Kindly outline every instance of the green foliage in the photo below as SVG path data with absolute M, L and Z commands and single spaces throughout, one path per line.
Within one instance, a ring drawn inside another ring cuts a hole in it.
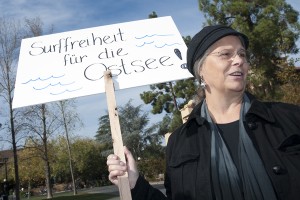
M 182 117 L 180 111 L 176 110 L 178 111 L 174 111 L 172 116 L 172 120 L 171 120 L 168 132 L 172 132 L 176 130 L 182 123 Z
M 286 83 L 281 73 L 285 71 L 284 66 L 295 66 L 294 62 L 290 63 L 287 56 L 289 54 L 294 54 L 298 52 L 298 48 L 295 44 L 300 34 L 300 25 L 298 22 L 298 17 L 299 13 L 283 0 L 268 0 L 264 1 L 256 0 L 251 1 L 237 0 L 198 0 L 200 11 L 204 13 L 208 25 L 218 24 L 222 24 L 230 26 L 246 34 L 250 39 L 251 67 L 247 89 L 254 94 L 260 99 L 269 100 L 279 100 L 287 102 L 297 103 L 300 95 L 298 91 L 299 83 L 298 79 L 292 82 Z M 158 114 L 164 112 L 172 114 L 164 117 L 162 124 L 166 124 L 168 128 L 160 129 L 167 132 L 171 132 L 182 123 L 178 110 L 190 100 L 194 97 L 197 92 L 197 84 L 194 80 L 190 79 L 169 83 L 163 83 L 150 86 L 151 91 L 144 91 L 140 96 L 144 103 L 152 105 L 152 114 Z M 288 76 L 291 77 L 299 77 L 299 73 L 292 69 Z M 183 37 L 188 47 L 191 36 Z M 288 88 L 293 93 L 285 93 Z
M 146 91 L 140 94 L 141 99 L 143 100 L 145 104 L 151 104 L 152 108 L 151 112 L 154 114 L 159 114 L 165 111 L 167 113 L 172 113 L 180 109 L 191 99 L 195 96 L 196 92 L 197 84 L 194 78 L 189 79 L 177 81 L 165 83 L 154 84 L 150 86 L 151 91 Z M 190 42 L 192 37 L 188 36 L 186 37 L 182 37 L 187 46 Z
M 142 111 L 142 104 L 136 107 L 132 105 L 131 100 L 129 100 L 125 105 L 118 108 L 119 113 L 119 117 L 122 135 L 124 145 L 130 148 L 135 158 L 140 157 L 143 153 L 144 149 L 151 145 L 155 145 L 160 148 L 161 144 L 161 139 L 162 139 L 161 135 L 157 134 L 158 125 L 154 125 L 148 126 L 149 120 L 148 113 Z M 96 136 L 96 140 L 102 144 L 107 151 L 102 153 L 106 156 L 112 152 L 112 141 L 110 128 L 109 123 L 109 115 L 106 115 L 99 118 L 99 127 Z
M 300 31 L 300 25 L 298 21 L 299 13 L 292 8 L 285 0 L 268 0 L 264 1 L 256 0 L 251 1 L 237 0 L 223 1 L 225 0 L 198 0 L 200 11 L 203 12 L 207 20 L 207 24 L 221 24 L 228 25 L 244 33 L 249 37 L 250 43 L 250 50 L 252 54 L 251 65 L 252 69 L 249 79 L 248 90 L 255 94 L 258 98 L 268 100 L 286 100 L 279 98 L 285 96 L 277 92 L 284 92 L 280 89 L 284 81 L 277 71 L 286 71 L 282 68 L 288 65 L 289 61 L 287 55 L 298 53 L 298 49 L 295 43 L 299 37 Z M 296 84 L 289 84 L 291 88 L 300 86 L 298 81 Z M 292 76 L 297 76 L 295 70 Z M 291 65 L 296 66 L 293 62 Z
M 298 72 L 295 67 L 292 65 L 287 65 L 277 70 L 276 74 L 281 83 L 277 93 L 278 99 L 285 102 L 292 103 L 298 105 L 300 105 L 300 89 L 299 85 L 300 81 L 300 73 L 299 69 Z
M 148 15 L 148 18 L 157 18 L 157 15 L 155 11 L 152 12 L 152 13 Z
M 55 177 L 56 177 L 56 181 L 60 183 L 65 182 L 71 181 L 71 176 L 70 172 L 69 159 L 67 146 L 67 142 L 65 138 L 65 137 L 60 136 L 53 140 L 52 143 L 56 150 L 53 155 L 56 159 L 55 160 L 52 164 L 52 172 Z
M 77 152 L 73 154 L 74 163 L 75 167 L 77 170 L 77 175 L 79 178 L 80 176 L 82 180 L 94 180 L 102 178 L 100 177 L 107 178 L 108 174 L 106 164 L 106 157 L 102 156 L 101 153 L 101 147 L 98 143 L 93 140 L 89 139 L 81 139 L 76 141 L 72 144 L 72 146 L 73 152 Z
M 163 173 L 165 168 L 165 160 L 161 158 L 151 157 L 150 158 L 144 159 L 143 158 L 137 163 L 138 165 L 139 170 L 140 174 L 147 178 L 149 180 L 156 181 L 155 179 L 158 175 Z
M 39 153 L 36 149 L 29 146 L 18 152 L 19 159 L 19 163 L 20 181 L 20 185 L 21 185 L 26 188 L 29 183 L 33 185 L 38 185 L 43 184 L 45 180 L 44 165 L 43 161 L 39 155 Z
M 171 82 L 166 83 L 162 83 L 150 85 L 151 91 L 144 91 L 140 96 L 145 104 L 150 104 L 152 107 L 151 113 L 156 114 L 160 114 L 164 112 L 172 115 L 166 115 L 159 126 L 159 135 L 163 135 L 168 132 L 173 132 L 171 131 L 175 129 L 182 124 L 181 116 L 179 121 L 178 118 L 178 114 L 180 109 L 190 100 L 196 95 L 197 83 L 194 78 L 189 79 Z M 183 37 L 183 39 L 186 45 L 189 45 L 191 38 L 190 36 Z M 148 16 L 150 18 L 154 18 L 158 15 L 154 12 Z
M 93 183 L 93 185 L 96 181 L 107 182 L 108 173 L 106 165 L 106 157 L 102 156 L 101 153 L 103 148 L 99 143 L 91 139 L 75 138 L 71 143 L 72 154 L 73 166 L 74 174 L 77 180 L 80 180 L 86 183 Z M 55 160 L 52 165 L 53 171 L 53 175 L 58 183 L 67 182 L 71 182 L 71 178 L 69 162 L 67 147 L 66 141 L 64 137 L 59 137 L 53 141 L 53 145 L 57 151 L 54 152 Z
M 187 37 L 183 36 L 182 37 L 186 45 L 188 46 L 191 40 L 191 36 L 185 36 Z
M 182 124 L 182 120 L 180 110 L 187 104 L 189 100 L 194 99 L 195 96 L 197 96 L 197 91 L 198 85 L 195 79 L 191 78 L 191 79 L 180 80 L 175 82 L 163 83 L 152 85 L 150 87 L 151 91 L 146 91 L 140 94 L 141 99 L 147 104 L 151 104 L 152 108 L 151 112 L 154 114 L 159 114 L 163 112 L 168 113 L 164 117 L 162 121 L 160 122 L 158 131 L 159 135 L 163 135 L 169 132 L 172 132 Z
M 152 108 L 151 112 L 154 114 L 159 114 L 165 111 L 167 113 L 172 113 L 180 109 L 190 100 L 195 96 L 197 88 L 197 84 L 194 78 L 183 80 L 173 82 L 155 84 L 150 86 L 151 91 L 147 91 L 140 94 L 141 99 L 147 104 L 151 104 Z
M 142 106 L 140 105 L 136 107 L 132 105 L 131 100 L 123 106 L 119 108 L 119 117 L 123 141 L 125 145 L 129 148 L 136 160 L 139 160 L 138 158 L 141 158 L 141 162 L 139 161 L 139 167 L 143 172 L 147 173 L 147 177 L 152 177 L 160 173 L 164 170 L 164 154 L 165 150 L 163 146 L 161 145 L 162 141 L 162 135 L 158 134 L 161 132 L 161 128 L 160 124 L 156 124 L 148 127 L 149 122 L 148 113 L 142 111 Z M 106 147 L 103 147 L 108 150 L 102 153 L 106 156 L 112 152 L 112 145 L 110 129 L 109 125 L 109 117 L 110 116 L 106 115 L 99 118 L 99 126 L 96 137 L 96 140 Z

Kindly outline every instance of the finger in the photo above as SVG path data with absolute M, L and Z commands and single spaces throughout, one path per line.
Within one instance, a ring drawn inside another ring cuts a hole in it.
M 111 161 L 107 161 L 108 170 L 109 172 L 114 171 L 124 171 L 124 173 L 127 169 L 127 167 L 125 163 L 121 161 L 113 160 L 109 160 Z
M 112 154 L 107 157 L 107 161 L 106 162 L 107 166 L 112 165 L 119 165 L 120 164 L 120 160 L 118 156 Z
M 112 181 L 113 180 L 117 179 L 118 176 L 122 176 L 126 173 L 124 171 L 118 170 L 114 170 L 109 173 L 109 177 Z
M 127 149 L 129 148 L 125 147 L 124 147 L 124 152 L 126 156 L 127 161 L 129 169 L 130 170 L 134 170 L 135 172 L 137 167 L 136 166 L 135 158 L 134 160 L 132 153 Z
M 111 154 L 107 157 L 107 160 L 118 160 L 119 159 L 117 155 Z
M 113 165 L 120 165 L 120 160 L 116 160 L 110 159 L 111 160 L 107 160 L 106 164 L 108 165 L 106 166 Z
M 113 175 L 110 173 L 108 177 L 108 178 L 112 183 L 117 184 L 118 184 L 118 180 L 117 176 Z
M 126 157 L 129 162 L 135 161 L 134 160 L 134 159 L 131 153 L 127 147 L 125 145 L 124 147 L 124 152 Z
M 118 177 L 121 176 L 125 175 L 125 172 L 124 171 L 114 170 L 116 171 L 111 171 L 109 174 L 108 178 L 113 184 L 118 185 Z

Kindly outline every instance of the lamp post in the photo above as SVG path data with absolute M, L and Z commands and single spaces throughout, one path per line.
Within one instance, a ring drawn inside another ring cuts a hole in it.
M 5 157 L 3 158 L 2 159 L 1 165 L 2 164 L 4 164 L 5 170 L 5 177 L 4 181 L 2 185 L 3 192 L 2 199 L 4 200 L 8 200 L 9 190 L 8 178 L 7 169 L 7 163 L 8 159 L 9 158 Z
M 8 159 L 9 158 L 5 157 L 3 158 L 2 159 L 2 163 L 1 161 L 2 166 L 4 163 L 5 171 L 5 177 L 2 187 L 3 185 L 3 191 L 2 200 L 8 200 L 9 190 L 8 178 L 7 167 L 7 163 Z
M 6 157 L 2 159 L 4 160 L 3 161 L 5 165 L 5 177 L 7 181 L 8 179 L 7 166 L 7 164 L 8 158 Z

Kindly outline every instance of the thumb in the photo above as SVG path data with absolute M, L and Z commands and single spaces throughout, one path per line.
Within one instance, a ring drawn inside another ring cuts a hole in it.
M 125 157 L 126 157 L 128 163 L 134 163 L 135 161 L 131 152 L 125 145 L 124 148 Z
M 127 164 L 128 170 L 127 168 L 128 176 L 131 190 L 133 188 L 134 188 L 136 183 L 139 176 L 139 171 L 138 173 L 137 165 L 134 159 L 132 154 L 125 145 L 124 147 L 124 150 L 125 156 L 127 160 Z

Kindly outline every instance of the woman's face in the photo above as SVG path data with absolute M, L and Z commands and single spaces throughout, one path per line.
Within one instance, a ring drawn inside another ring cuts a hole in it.
M 213 44 L 209 49 L 210 52 L 205 59 L 203 64 L 200 70 L 200 74 L 203 78 L 206 83 L 207 87 L 207 92 L 211 93 L 216 92 L 224 93 L 233 91 L 238 92 L 243 92 L 245 88 L 246 84 L 246 80 L 249 68 L 249 64 L 247 62 L 247 58 L 245 54 L 246 51 L 241 42 L 238 36 L 227 36 L 222 38 Z

